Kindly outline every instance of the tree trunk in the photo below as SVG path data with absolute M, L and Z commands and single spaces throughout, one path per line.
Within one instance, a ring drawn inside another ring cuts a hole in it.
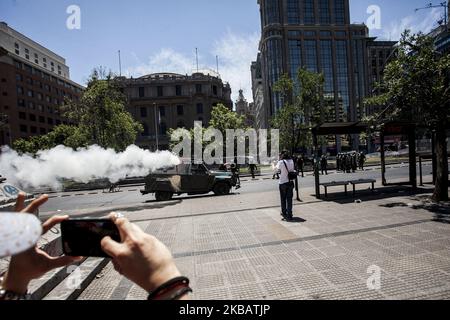
M 445 123 L 439 122 L 437 126 L 436 133 L 436 151 L 437 165 L 436 172 L 437 170 L 435 185 L 435 190 L 433 196 L 433 200 L 438 202 L 443 201 L 449 201 L 448 190 L 448 161 L 446 135 L 446 128 Z

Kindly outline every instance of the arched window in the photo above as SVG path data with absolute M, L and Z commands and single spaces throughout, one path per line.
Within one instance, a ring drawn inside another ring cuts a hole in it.
M 180 120 L 179 122 L 178 120 L 177 127 L 178 128 L 185 128 L 185 126 L 184 122 Z

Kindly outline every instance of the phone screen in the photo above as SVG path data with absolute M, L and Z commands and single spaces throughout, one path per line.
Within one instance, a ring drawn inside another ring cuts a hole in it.
M 61 234 L 63 251 L 65 255 L 70 256 L 97 257 L 110 257 L 101 249 L 101 241 L 104 237 L 108 236 L 117 242 L 121 242 L 120 234 L 115 224 L 110 219 L 70 219 L 62 222 L 61 225 Z

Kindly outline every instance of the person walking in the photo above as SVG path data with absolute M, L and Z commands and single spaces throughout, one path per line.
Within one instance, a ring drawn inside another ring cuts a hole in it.
M 257 168 L 256 164 L 250 164 L 249 166 L 252 178 L 253 179 L 255 179 L 255 173 L 257 169 Z
M 324 171 L 327 176 L 328 174 L 327 169 L 328 165 L 328 161 L 326 156 L 324 155 L 322 155 L 320 162 L 321 169 L 322 175 L 324 175 Z
M 288 221 L 292 221 L 293 217 L 293 196 L 294 184 L 293 180 L 295 180 L 294 174 L 296 175 L 294 163 L 287 151 L 283 151 L 281 155 L 280 160 L 277 165 L 277 168 L 280 172 L 280 178 L 279 185 L 281 205 L 281 214 L 284 220 Z
M 297 168 L 299 172 L 301 172 L 302 179 L 304 176 L 304 164 L 305 162 L 304 155 L 302 154 L 298 157 L 297 162 Z
M 240 189 L 241 188 L 241 184 L 239 172 L 239 168 L 237 164 L 233 163 L 232 165 L 231 163 L 231 171 L 232 175 L 234 178 L 236 182 L 236 190 Z
M 364 153 L 365 152 L 361 152 L 359 155 L 359 167 L 361 171 L 364 171 L 364 166 L 366 161 L 366 157 Z

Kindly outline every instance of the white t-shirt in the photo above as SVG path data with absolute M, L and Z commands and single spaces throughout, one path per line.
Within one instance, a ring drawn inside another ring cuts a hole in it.
M 292 172 L 295 171 L 295 168 L 293 160 L 281 160 L 283 161 L 279 161 L 277 165 L 277 169 L 281 171 L 280 176 L 279 184 L 284 184 L 290 182 L 288 175 L 288 172 Z M 284 164 L 285 162 L 286 164 L 286 165 Z M 287 170 L 286 168 L 287 165 Z

